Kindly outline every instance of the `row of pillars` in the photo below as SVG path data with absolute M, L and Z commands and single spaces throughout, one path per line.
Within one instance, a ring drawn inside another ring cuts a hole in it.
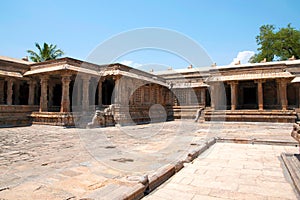
M 288 81 L 285 79 L 278 79 L 277 84 L 277 93 L 279 94 L 277 98 L 279 98 L 281 103 L 282 109 L 283 110 L 287 110 L 287 103 L 288 105 L 287 98 L 287 85 Z M 216 106 L 222 97 L 225 98 L 225 94 L 222 94 L 221 87 L 221 83 L 215 83 L 211 85 L 211 97 L 212 95 L 211 102 L 211 107 L 213 110 L 217 107 Z M 238 81 L 230 81 L 229 83 L 231 91 L 231 110 L 236 110 L 237 104 L 238 92 Z M 260 80 L 255 80 L 256 85 L 257 83 L 258 101 L 258 110 L 264 110 L 263 93 L 264 93 L 263 88 L 263 84 L 266 80 L 258 79 Z M 223 91 L 225 92 L 225 90 L 223 87 Z
M 70 110 L 70 105 L 69 90 L 69 86 L 71 81 L 70 77 L 72 76 L 68 74 L 65 75 L 62 75 L 61 82 L 62 80 L 62 92 L 61 105 L 60 112 L 69 112 Z M 47 89 L 48 91 L 48 86 L 49 76 L 45 76 L 47 75 L 40 77 L 41 92 L 40 101 L 40 106 L 39 111 L 42 112 L 47 112 L 48 110 L 48 94 Z M 32 99 L 34 98 L 34 91 L 35 83 L 29 83 L 29 99 L 31 100 L 28 104 L 32 103 Z
M 0 104 L 3 104 L 4 102 L 4 86 L 5 80 L 7 83 L 6 100 L 6 104 L 8 105 L 12 105 L 13 103 L 13 93 L 15 97 L 14 100 L 15 104 L 17 105 L 19 104 L 19 100 L 20 84 L 19 82 L 14 82 L 16 81 L 12 78 L 7 78 L 4 80 L 0 81 Z M 13 86 L 15 86 L 15 91 L 14 93 Z
M 88 111 L 90 103 L 89 100 L 90 86 L 91 76 L 85 75 L 87 76 L 79 76 L 82 81 L 82 87 L 79 87 L 80 84 L 77 85 L 77 104 L 78 106 L 81 99 L 82 109 L 84 111 Z M 61 105 L 60 112 L 70 112 L 70 97 L 69 90 L 71 79 L 71 75 L 69 74 L 63 74 L 61 79 L 62 85 L 62 92 Z M 47 112 L 48 110 L 47 90 L 49 86 L 48 82 L 49 78 L 48 76 L 41 76 L 40 80 L 41 88 L 40 107 L 39 111 L 42 112 Z M 121 89 L 120 78 L 121 77 L 117 76 L 115 78 L 114 76 L 115 82 L 115 97 L 114 102 L 119 102 L 121 98 L 120 93 L 122 92 L 118 91 Z M 102 105 L 102 80 L 98 80 L 98 105 Z M 32 95 L 30 92 L 32 90 L 29 90 L 29 94 Z M 51 95 L 51 92 L 49 92 L 49 95 Z

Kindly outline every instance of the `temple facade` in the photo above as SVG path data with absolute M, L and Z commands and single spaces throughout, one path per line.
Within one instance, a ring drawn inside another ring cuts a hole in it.
M 188 116 L 195 112 L 199 106 L 206 107 L 205 116 L 205 120 L 224 121 L 245 121 L 294 122 L 297 118 L 299 112 L 300 102 L 300 73 L 300 60 L 287 60 L 289 61 L 271 62 L 239 65 L 219 66 L 212 65 L 210 68 L 194 68 L 190 65 L 187 69 L 181 70 L 169 70 L 164 72 L 160 72 L 159 75 L 165 78 L 168 83 L 174 85 L 174 92 L 176 96 L 174 108 L 176 108 L 176 100 L 181 102 L 178 117 L 183 116 Z M 196 105 L 193 101 L 197 101 Z
M 85 126 L 91 119 L 96 110 L 102 110 L 106 108 L 110 105 L 114 105 L 113 116 L 107 116 L 107 122 L 103 125 L 110 124 L 130 124 L 145 123 L 153 121 L 164 121 L 173 119 L 173 115 L 171 109 L 173 98 L 166 82 L 163 78 L 120 64 L 98 65 L 70 58 L 65 58 L 39 63 L 31 63 L 26 61 L 2 57 L 0 59 L 0 115 L 1 113 L 0 123 L 2 126 L 17 125 L 25 125 L 33 123 L 42 124 L 70 126 Z
M 99 65 L 70 58 L 63 58 L 46 62 L 36 63 L 0 56 L 0 126 L 16 126 L 29 125 L 33 123 L 42 124 L 83 127 L 90 121 L 96 110 L 103 110 L 111 105 L 113 109 L 111 116 L 105 116 L 102 126 L 120 124 L 120 125 L 146 123 L 171 120 L 178 118 L 193 118 L 197 110 L 201 107 L 205 107 L 204 120 L 230 121 L 259 121 L 294 122 L 297 118 L 300 109 L 300 60 L 294 60 L 240 65 L 220 66 L 213 66 L 202 68 L 190 66 L 186 69 L 174 70 L 170 69 L 165 71 L 149 73 L 117 63 L 105 65 Z

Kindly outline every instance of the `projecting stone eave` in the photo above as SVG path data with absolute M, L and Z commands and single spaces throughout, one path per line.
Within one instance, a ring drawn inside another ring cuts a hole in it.
M 67 58 L 62 58 L 54 60 L 37 63 L 30 65 L 30 70 L 24 73 L 24 76 L 28 76 L 40 74 L 58 73 L 61 71 L 68 71 L 76 75 L 90 75 L 95 77 L 108 76 L 115 76 L 120 75 L 143 80 L 152 83 L 154 83 L 165 86 L 169 86 L 164 79 L 158 76 L 139 70 L 130 67 L 119 63 L 115 63 L 100 65 L 95 64 L 79 60 L 73 58 L 65 57 Z

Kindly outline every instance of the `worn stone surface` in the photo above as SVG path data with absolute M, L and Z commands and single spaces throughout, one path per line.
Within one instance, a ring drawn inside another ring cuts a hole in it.
M 283 146 L 260 145 L 244 144 L 217 143 L 194 161 L 172 177 L 168 181 L 146 197 L 144 199 L 205 199 L 298 199 L 299 197 L 295 191 L 294 188 L 280 157 L 280 152 L 295 152 L 298 148 Z
M 203 144 L 206 139 L 213 137 L 246 138 L 251 139 L 255 138 L 267 140 L 276 140 L 294 142 L 290 135 L 291 124 L 249 123 L 195 123 L 191 121 L 177 121 L 135 126 L 99 128 L 91 129 L 81 129 L 36 125 L 27 127 L 9 128 L 0 128 L 0 199 L 78 199 L 87 197 L 96 199 L 100 195 L 105 198 L 113 192 L 115 196 L 123 196 L 133 189 L 138 183 L 130 180 L 129 176 L 142 176 L 146 174 L 150 175 L 168 164 L 176 164 L 178 160 L 186 159 L 187 154 Z M 250 175 L 263 166 L 261 159 L 255 159 L 244 164 L 245 169 Z M 220 160 L 210 167 L 215 169 L 225 163 L 236 168 L 241 167 L 238 160 Z M 269 166 L 270 170 L 263 172 L 268 182 L 279 176 L 283 176 L 279 171 L 272 173 L 273 166 Z M 237 173 L 229 168 L 221 172 L 231 177 Z M 192 185 L 199 180 L 192 180 L 184 178 L 184 182 Z M 231 158 L 234 154 L 226 153 L 226 148 L 223 152 L 225 157 Z M 217 184 L 226 177 L 220 177 L 213 184 Z M 250 150 L 247 154 L 253 156 L 257 153 Z M 207 175 L 211 174 L 212 178 L 217 172 L 207 172 Z M 235 183 L 225 187 L 236 188 Z M 244 158 L 243 154 L 236 154 L 236 157 Z M 249 177 L 248 182 L 253 183 L 253 178 Z M 197 169 L 199 173 L 207 169 Z M 209 165 L 209 161 L 200 163 Z M 267 157 L 265 162 L 269 162 Z

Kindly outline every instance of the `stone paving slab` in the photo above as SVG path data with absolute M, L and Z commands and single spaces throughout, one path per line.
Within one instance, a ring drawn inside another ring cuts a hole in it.
M 281 152 L 288 152 L 290 153 L 299 151 L 296 147 L 286 146 L 256 145 L 248 144 L 217 143 L 209 149 L 158 188 L 143 199 L 147 200 L 158 199 L 248 199 L 299 199 L 291 180 L 288 175 L 280 156 Z
M 132 177 L 152 174 L 167 165 L 183 159 L 206 140 L 213 137 L 226 137 L 251 139 L 256 138 L 268 140 L 278 140 L 292 143 L 293 141 L 290 136 L 291 124 L 255 123 L 236 123 L 232 122 L 220 123 L 195 123 L 191 120 L 169 122 L 135 126 L 88 129 L 65 128 L 61 127 L 36 125 L 28 127 L 0 128 L 0 199 L 78 199 L 88 197 L 92 199 L 107 198 L 113 193 L 116 198 L 122 198 L 139 186 L 138 180 L 132 181 Z M 233 157 L 229 153 L 227 157 Z M 235 167 L 235 163 L 230 163 Z

